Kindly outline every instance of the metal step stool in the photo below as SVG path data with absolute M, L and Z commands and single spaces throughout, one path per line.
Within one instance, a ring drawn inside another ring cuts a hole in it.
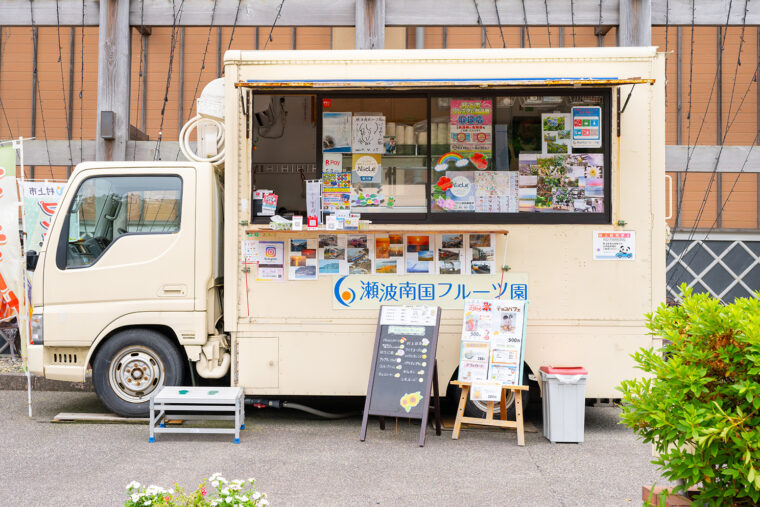
M 149 442 L 156 442 L 155 433 L 196 433 L 219 434 L 234 434 L 234 444 L 240 444 L 240 430 L 245 429 L 244 420 L 244 391 L 242 387 L 202 387 L 164 386 L 155 392 L 150 401 Z M 168 417 L 167 412 L 173 418 L 180 418 L 184 420 L 234 420 L 235 428 L 198 428 L 166 427 L 165 422 Z M 231 415 L 203 414 L 203 412 L 231 412 Z

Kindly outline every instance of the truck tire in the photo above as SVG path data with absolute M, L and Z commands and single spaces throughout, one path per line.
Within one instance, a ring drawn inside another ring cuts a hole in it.
M 468 399 L 465 406 L 464 415 L 468 417 L 485 418 L 486 414 L 486 402 L 476 401 Z M 510 391 L 507 395 L 507 416 L 509 420 L 515 420 L 515 413 L 514 396 Z M 458 407 L 460 396 L 461 398 L 461 388 L 457 386 L 451 386 L 452 399 L 454 408 Z M 522 396 L 523 415 L 524 417 L 530 398 L 529 389 L 521 392 Z M 529 375 L 527 365 L 524 365 L 523 372 L 523 385 L 529 386 Z M 500 407 L 499 403 L 495 403 L 494 408 L 494 418 L 496 419 L 500 414 Z
M 92 362 L 93 372 L 93 386 L 98 396 L 105 406 L 116 414 L 126 417 L 143 417 L 149 415 L 149 400 L 152 393 L 162 385 L 181 385 L 185 375 L 185 363 L 180 352 L 172 341 L 159 332 L 147 329 L 129 329 L 120 332 L 110 338 L 101 346 Z

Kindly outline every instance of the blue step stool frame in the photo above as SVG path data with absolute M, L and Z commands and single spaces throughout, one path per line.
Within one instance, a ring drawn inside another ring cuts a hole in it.
M 245 429 L 244 392 L 242 387 L 208 387 L 164 386 L 156 391 L 150 398 L 149 442 L 156 442 L 156 433 L 195 433 L 218 434 L 234 434 L 234 444 L 240 443 L 240 430 Z M 190 428 L 166 426 L 165 422 L 167 418 L 175 418 L 185 420 L 234 420 L 234 428 Z M 204 412 L 230 412 L 230 415 L 209 414 Z

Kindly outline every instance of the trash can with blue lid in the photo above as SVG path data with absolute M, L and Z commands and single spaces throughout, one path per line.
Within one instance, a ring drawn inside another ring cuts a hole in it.
M 585 393 L 585 385 L 588 373 L 584 367 L 567 367 L 541 366 L 540 372 L 543 389 L 542 403 L 543 407 L 543 435 L 553 443 L 560 442 L 567 442 L 582 443 L 584 439 Z

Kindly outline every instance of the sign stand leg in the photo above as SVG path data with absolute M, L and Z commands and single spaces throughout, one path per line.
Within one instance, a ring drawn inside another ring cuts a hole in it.
M 454 427 L 452 434 L 452 439 L 458 439 L 462 424 L 463 420 L 465 407 L 469 393 L 470 387 L 469 383 L 461 386 L 461 394 Z
M 385 417 L 381 416 L 379 418 L 379 426 L 381 430 L 385 430 Z
M 525 446 L 524 431 L 523 417 L 522 400 L 522 393 L 519 391 L 514 391 L 514 396 L 515 410 L 516 420 L 517 428 L 516 426 L 517 434 L 518 446 Z M 504 411 L 504 415 L 506 418 L 506 411 Z
M 433 378 L 433 391 L 434 411 L 435 423 L 436 435 L 439 436 L 441 435 L 441 415 L 440 404 L 439 387 L 438 380 L 437 363 L 436 359 L 434 363 Z

